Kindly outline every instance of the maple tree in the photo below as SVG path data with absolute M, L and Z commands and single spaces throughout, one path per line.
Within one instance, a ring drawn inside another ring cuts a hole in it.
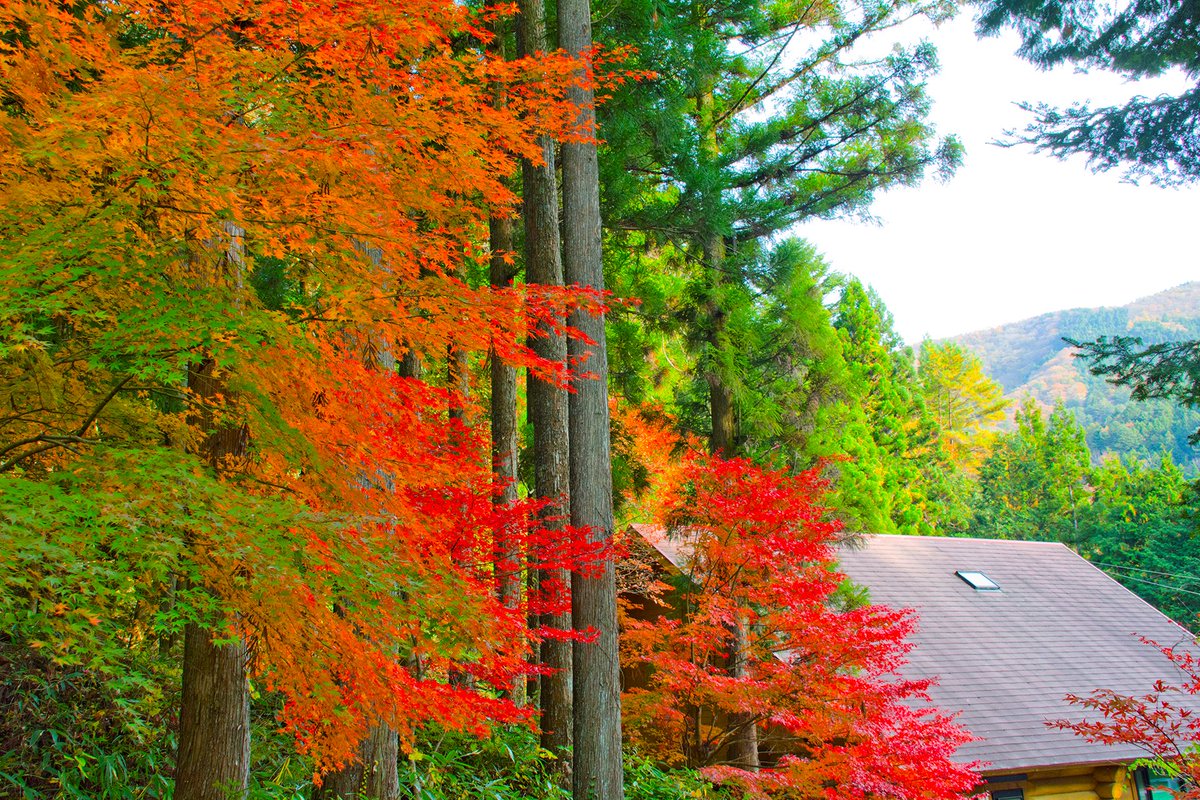
M 903 639 L 916 622 L 910 612 L 838 602 L 841 577 L 832 562 L 839 529 L 819 503 L 826 486 L 814 470 L 794 475 L 758 467 L 745 460 L 725 460 L 692 452 L 659 479 L 659 517 L 667 547 L 683 559 L 680 576 L 650 583 L 639 608 L 626 607 L 623 665 L 649 677 L 644 687 L 630 689 L 623 698 L 627 729 L 635 745 L 666 763 L 702 768 L 705 776 L 740 788 L 747 796 L 952 798 L 972 788 L 978 780 L 968 766 L 950 760 L 957 746 L 969 738 L 950 718 L 923 703 L 928 682 L 902 679 L 896 673 L 907 648 Z M 735 761 L 732 746 L 745 725 L 757 726 L 765 765 L 755 770 Z M 745 668 L 736 674 L 729 665 L 736 656 L 746 659 Z
M 1066 698 L 1069 703 L 1100 714 L 1100 718 L 1080 721 L 1058 720 L 1046 723 L 1053 727 L 1071 731 L 1091 742 L 1116 745 L 1127 744 L 1140 748 L 1153 767 L 1176 779 L 1182 788 L 1173 793 L 1178 800 L 1194 800 L 1200 796 L 1200 719 L 1196 713 L 1196 697 L 1200 695 L 1200 664 L 1192 642 L 1169 647 L 1144 638 L 1144 643 L 1161 651 L 1178 671 L 1176 681 L 1157 680 L 1144 695 L 1125 694 L 1108 689 L 1099 689 L 1085 696 L 1071 694 Z
M 481 732 L 489 721 L 522 719 L 526 713 L 487 692 L 523 673 L 529 638 L 522 611 L 494 598 L 493 530 L 529 537 L 530 506 L 494 503 L 485 440 L 450 408 L 464 406 L 460 387 L 398 376 L 397 359 L 485 351 L 556 383 L 563 370 L 522 345 L 526 330 L 560 323 L 573 307 L 596 312 L 595 294 L 470 286 L 460 278 L 463 265 L 485 261 L 487 219 L 509 213 L 516 200 L 506 181 L 520 158 L 539 158 L 535 135 L 576 136 L 564 92 L 579 63 L 560 56 L 504 60 L 486 57 L 490 16 L 444 0 L 335 4 L 302 0 L 63 3 L 20 0 L 0 8 L 0 395 L 0 480 L 6 547 L 0 559 L 5 591 L 22 609 L 18 636 L 60 664 L 89 663 L 119 692 L 123 649 L 171 645 L 183 624 L 203 627 L 218 650 L 243 642 L 255 680 L 285 697 L 281 719 L 322 772 L 344 762 L 377 719 L 393 727 L 404 743 L 426 722 Z M 203 457 L 207 437 L 238 430 L 242 446 Z M 202 394 L 188 380 L 189 365 L 205 364 L 219 388 Z M 104 565 L 96 580 L 79 572 L 80 564 Z M 452 671 L 475 680 L 451 683 Z

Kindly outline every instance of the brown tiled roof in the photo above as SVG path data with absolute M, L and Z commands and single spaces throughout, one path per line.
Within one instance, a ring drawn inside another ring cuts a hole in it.
M 1082 712 L 1064 703 L 1066 693 L 1084 694 L 1101 687 L 1127 693 L 1146 693 L 1156 679 L 1176 680 L 1180 673 L 1161 653 L 1137 639 L 1139 634 L 1165 645 L 1194 641 L 1186 631 L 1061 544 L 980 539 L 870 535 L 858 549 L 843 548 L 840 555 L 842 569 L 852 580 L 869 588 L 872 603 L 915 609 L 921 618 L 905 675 L 911 677 L 939 677 L 940 683 L 930 691 L 936 705 L 946 711 L 961 711 L 959 721 L 981 740 L 963 746 L 958 758 L 991 762 L 984 772 L 1022 771 L 1040 766 L 1126 761 L 1145 754 L 1135 748 L 1094 745 L 1068 732 L 1048 728 L 1045 720 L 1082 717 Z M 957 576 L 955 571 L 981 571 L 1000 586 L 1000 591 L 977 591 Z

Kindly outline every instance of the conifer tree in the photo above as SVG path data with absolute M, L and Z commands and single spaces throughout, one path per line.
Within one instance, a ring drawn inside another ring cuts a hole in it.
M 762 241 L 803 219 L 856 212 L 869 204 L 875 192 L 892 185 L 916 183 L 931 167 L 947 173 L 959 160 L 954 140 L 937 141 L 926 119 L 928 107 L 922 84 L 937 64 L 932 49 L 925 45 L 898 51 L 878 62 L 855 61 L 854 46 L 865 36 L 918 14 L 939 19 L 950 7 L 936 2 L 906 2 L 848 7 L 736 2 L 711 15 L 703 4 L 681 1 L 656 4 L 653 11 L 629 0 L 607 17 L 607 40 L 635 42 L 639 48 L 635 66 L 655 70 L 657 77 L 617 96 L 604 107 L 606 212 L 611 228 L 636 231 L 679 248 L 690 266 L 688 302 L 681 316 L 697 341 L 698 365 L 708 385 L 710 450 L 728 455 L 738 453 L 738 415 L 745 411 L 738 397 L 739 311 L 745 297 L 756 293 L 755 274 L 767 249 Z
M 1090 502 L 1081 515 L 1083 532 L 1077 545 L 1079 552 L 1136 593 L 1186 627 L 1194 626 L 1200 613 L 1200 603 L 1195 602 L 1195 576 L 1200 575 L 1200 543 L 1195 534 L 1200 517 L 1200 501 L 1194 485 L 1168 455 L 1164 455 L 1157 464 L 1127 463 L 1111 458 L 1091 469 L 1087 480 L 1090 487 Z
M 927 339 L 922 343 L 918 359 L 918 371 L 929 408 L 937 424 L 943 445 L 955 461 L 973 474 L 986 454 L 993 435 L 992 427 L 1003 419 L 1009 403 L 1003 396 L 1003 389 L 996 381 L 987 376 L 978 357 L 965 348 L 952 342 L 935 343 Z
M 529 420 L 534 432 L 533 451 L 535 493 L 548 503 L 543 512 L 544 523 L 550 531 L 562 531 L 570 521 L 571 509 L 568 398 L 564 388 L 530 375 L 527 386 Z M 522 167 L 524 241 L 526 277 L 530 284 L 556 287 L 565 284 L 559 225 L 559 199 L 554 142 L 547 136 L 539 137 L 540 163 L 526 158 Z M 541 659 L 549 671 L 541 677 L 539 694 L 543 746 L 561 759 L 563 781 L 568 780 L 572 732 L 572 643 L 560 636 L 546 639 L 541 646 Z M 518 46 L 523 57 L 547 52 L 545 3 L 540 0 L 523 0 L 520 6 Z M 567 339 L 562 332 L 547 326 L 532 335 L 530 345 L 540 356 L 567 369 Z M 571 582 L 569 569 L 553 566 L 538 570 L 539 592 L 563 604 Z M 573 625 L 569 606 L 543 615 L 542 624 L 557 631 L 570 631 Z
M 841 343 L 848 373 L 842 426 L 831 426 L 824 434 L 828 441 L 824 446 L 828 455 L 845 454 L 850 460 L 834 464 L 840 475 L 835 488 L 838 506 L 853 529 L 874 532 L 899 532 L 912 533 L 931 529 L 921 514 L 922 488 L 914 457 L 921 431 L 921 410 L 910 374 L 911 368 L 880 299 L 852 278 L 843 287 L 834 310 L 834 324 Z
M 1021 539 L 1072 542 L 1078 541 L 1080 512 L 1088 499 L 1085 481 L 1090 465 L 1090 455 L 1083 432 L 1072 414 L 1058 404 L 1047 418 L 1039 407 L 1030 397 L 1015 414 L 1016 431 L 999 435 L 991 452 L 980 468 L 979 475 L 981 497 L 978 515 L 972 529 L 977 535 Z
M 616 581 L 611 545 L 613 534 L 613 507 L 605 325 L 603 314 L 574 313 L 570 322 L 583 336 L 570 339 L 569 352 L 573 365 L 587 372 L 576 380 L 569 402 L 571 523 L 586 533 L 589 542 L 600 547 L 599 563 L 572 575 L 572 619 L 575 629 L 595 634 L 594 642 L 576 642 L 573 653 L 573 736 L 572 795 L 579 800 L 619 800 L 624 796 L 622 763 Z M 594 138 L 562 144 L 563 216 L 562 234 L 564 275 L 567 285 L 604 290 L 597 151 Z M 557 11 L 558 43 L 571 56 L 586 58 L 593 48 L 590 0 L 559 0 Z M 578 127 L 589 136 L 595 133 L 595 97 L 590 83 L 582 79 L 567 92 L 576 109 Z
M 1200 11 L 1190 0 L 1135 0 L 1129 3 L 1105 4 L 1090 0 L 1048 0 L 1032 3 L 1016 0 L 976 0 L 980 10 L 977 27 L 981 36 L 994 35 L 1004 28 L 1014 28 L 1023 40 L 1018 54 L 1043 69 L 1069 64 L 1083 70 L 1105 70 L 1134 81 L 1179 70 L 1192 84 L 1180 93 L 1146 97 L 1140 94 L 1122 105 L 1096 107 L 1081 102 L 1064 109 L 1042 104 L 1026 107 L 1035 117 L 1019 140 L 1060 157 L 1083 153 L 1096 171 L 1123 168 L 1127 178 L 1147 177 L 1166 185 L 1200 180 L 1200 49 Z
M 1109 382 L 1130 388 L 1132 398 L 1139 401 L 1154 398 L 1168 398 L 1187 408 L 1200 407 L 1200 340 L 1171 341 L 1145 344 L 1141 338 L 1120 336 L 1109 338 L 1103 336 L 1092 342 L 1082 342 L 1068 339 L 1067 342 L 1080 350 L 1076 355 L 1089 361 L 1092 374 L 1108 377 Z M 1189 439 L 1191 444 L 1200 444 L 1200 430 L 1196 430 Z

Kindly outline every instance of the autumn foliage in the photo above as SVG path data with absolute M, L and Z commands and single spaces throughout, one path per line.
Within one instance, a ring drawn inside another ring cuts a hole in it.
M 760 468 L 745 460 L 723 460 L 691 453 L 659 489 L 661 527 L 643 529 L 662 551 L 675 553 L 679 573 L 669 570 L 631 599 L 624 618 L 625 667 L 646 685 L 628 691 L 624 699 L 626 726 L 636 746 L 667 762 L 703 768 L 707 776 L 742 789 L 747 796 L 805 797 L 955 798 L 978 781 L 967 766 L 950 761 L 955 749 L 969 737 L 946 716 L 929 707 L 925 693 L 929 682 L 904 680 L 895 674 L 907 649 L 904 638 L 917 622 L 910 612 L 845 602 L 833 560 L 839 529 L 819 503 L 826 486 L 814 470 L 796 475 Z M 756 725 L 765 767 L 755 771 L 730 762 L 729 750 L 744 725 Z M 749 664 L 744 676 L 736 676 L 731 667 L 739 649 L 737 627 L 748 632 L 740 655 Z
M 571 555 L 542 552 L 526 506 L 495 508 L 486 445 L 471 422 L 448 418 L 449 407 L 472 409 L 435 371 L 448 346 L 510 360 L 549 380 L 563 381 L 562 368 L 537 359 L 522 343 L 536 322 L 559 327 L 571 308 L 596 306 L 594 295 L 474 287 L 459 277 L 486 258 L 486 218 L 511 213 L 516 199 L 506 182 L 521 157 L 538 158 L 534 135 L 577 136 L 563 93 L 578 63 L 558 56 L 500 61 L 487 57 L 488 17 L 445 0 L 335 3 L 298 0 L 68 3 L 16 0 L 0 6 L 0 507 L 8 543 L 0 554 L 0 579 L 17 604 L 13 643 L 34 646 L 56 665 L 83 664 L 116 687 L 140 653 L 173 646 L 183 625 L 197 622 L 249 644 L 256 681 L 284 696 L 281 721 L 324 771 L 346 759 L 373 720 L 386 720 L 407 740 L 425 723 L 481 731 L 490 722 L 525 718 L 497 693 L 523 671 L 531 637 L 521 616 L 495 601 L 491 532 L 504 526 L 538 557 L 560 561 Z M 206 438 L 219 431 L 239 431 L 245 455 L 204 458 Z M 213 371 L 221 390 L 204 396 L 190 389 L 186 375 L 200 363 Z M 395 364 L 407 354 L 431 366 L 426 380 L 398 377 Z
M 1176 681 L 1158 680 L 1147 693 L 1140 695 L 1123 694 L 1110 689 L 1099 689 L 1086 696 L 1070 695 L 1066 698 L 1071 704 L 1099 715 L 1082 721 L 1059 720 L 1048 723 L 1057 728 L 1071 731 L 1091 742 L 1115 745 L 1133 745 L 1141 749 L 1150 765 L 1177 780 L 1182 787 L 1175 795 L 1182 800 L 1195 800 L 1200 797 L 1200 728 L 1197 698 L 1200 694 L 1200 661 L 1193 647 L 1186 644 L 1164 646 L 1149 640 L 1142 640 L 1148 645 L 1160 650 L 1178 670 Z

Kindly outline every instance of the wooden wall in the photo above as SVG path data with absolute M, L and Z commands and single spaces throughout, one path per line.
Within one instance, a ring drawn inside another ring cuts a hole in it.
M 1071 767 L 1027 771 L 1018 776 L 1012 776 L 1018 780 L 1006 780 L 1003 774 L 987 775 L 986 790 L 1023 789 L 1025 800 L 1137 800 L 1132 777 L 1123 765 L 1103 765 L 1099 766 Z

